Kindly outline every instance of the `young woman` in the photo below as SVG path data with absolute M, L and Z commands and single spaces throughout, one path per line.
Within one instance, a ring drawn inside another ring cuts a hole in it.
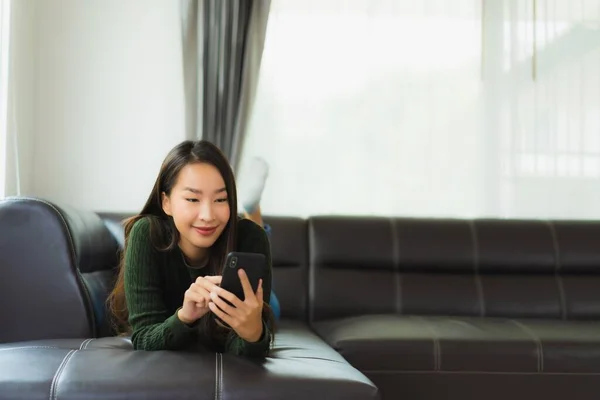
M 118 329 L 131 335 L 134 348 L 145 350 L 171 350 L 188 348 L 199 344 L 212 350 L 254 357 L 262 357 L 267 355 L 274 337 L 274 318 L 269 305 L 271 289 L 271 258 L 269 241 L 265 230 L 250 220 L 237 218 L 237 195 L 233 173 L 225 157 L 217 147 L 206 141 L 185 141 L 172 149 L 164 161 L 152 191 L 140 214 L 125 222 L 125 248 L 116 285 L 108 300 Z M 231 293 L 219 287 L 225 256 L 231 251 L 262 253 L 267 257 L 268 273 L 254 293 L 243 270 L 239 274 L 245 293 L 244 302 Z M 215 316 L 227 323 L 228 327 L 218 322 Z

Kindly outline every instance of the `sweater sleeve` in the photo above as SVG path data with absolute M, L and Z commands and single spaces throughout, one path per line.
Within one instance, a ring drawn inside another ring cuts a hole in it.
M 264 358 L 268 355 L 270 348 L 272 334 L 266 322 L 263 320 L 263 333 L 260 340 L 254 343 L 248 342 L 241 338 L 234 332 L 230 334 L 226 343 L 225 350 L 226 353 L 256 358 Z
M 161 282 L 160 263 L 161 255 L 155 250 L 150 241 L 150 221 L 145 217 L 135 223 L 129 235 L 125 258 L 125 267 L 124 280 L 126 300 L 129 313 L 129 323 L 132 329 L 132 342 L 135 350 L 174 350 L 184 347 L 191 342 L 196 334 L 196 330 L 180 321 L 176 312 L 169 316 L 163 299 L 163 292 Z
M 246 236 L 241 238 L 239 251 L 264 254 L 266 258 L 268 267 L 266 275 L 263 281 L 263 299 L 264 303 L 269 304 L 272 284 L 272 261 L 270 243 L 266 232 L 259 226 L 248 220 L 242 220 L 239 225 L 246 224 L 248 226 L 239 226 L 240 234 Z M 265 320 L 263 315 L 263 333 L 260 340 L 254 343 L 248 342 L 241 338 L 232 330 L 225 345 L 225 352 L 232 354 L 250 357 L 264 357 L 268 356 L 272 340 L 274 327 L 270 325 L 269 321 Z

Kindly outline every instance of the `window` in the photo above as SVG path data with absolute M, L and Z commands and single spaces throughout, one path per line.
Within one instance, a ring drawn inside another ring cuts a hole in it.
M 511 0 L 426 0 L 418 2 L 410 0 L 317 0 L 307 1 L 281 0 L 272 3 L 256 98 L 241 165 L 243 169 L 249 157 L 262 156 L 272 165 L 261 208 L 268 214 L 309 216 L 318 214 L 431 216 L 436 217 L 600 217 L 600 193 L 599 91 L 600 49 L 599 40 L 600 2 L 596 0 L 561 0 L 526 2 Z M 568 196 L 576 185 L 585 196 Z
M 505 10 L 512 20 L 520 20 L 519 24 L 504 24 L 506 73 L 511 74 L 514 88 L 510 96 L 505 96 L 499 107 L 504 114 L 498 132 L 502 138 L 500 151 L 502 166 L 499 191 L 504 199 L 499 205 L 505 213 L 520 216 L 544 216 L 560 218 L 598 218 L 600 214 L 600 112 L 600 5 L 600 1 L 538 1 L 536 9 L 521 3 L 507 3 Z M 535 47 L 536 69 L 532 64 L 532 54 Z M 535 80 L 529 78 L 535 72 Z
M 0 198 L 4 197 L 6 186 L 6 171 L 7 149 L 8 109 L 8 65 L 9 36 L 10 22 L 10 0 L 0 0 Z

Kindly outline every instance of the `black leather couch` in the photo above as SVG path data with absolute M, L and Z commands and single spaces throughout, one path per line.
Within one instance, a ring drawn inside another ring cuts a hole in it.
M 263 364 L 225 355 L 164 352 L 133 352 L 128 340 L 103 336 L 102 307 L 122 237 L 119 222 L 126 215 L 78 213 L 33 200 L 12 200 L 0 203 L 0 313 L 3 323 L 10 322 L 0 335 L 0 398 L 102 398 L 217 398 L 341 398 L 426 399 L 449 398 L 474 399 L 596 399 L 600 386 L 600 222 L 582 221 L 447 220 L 357 217 L 267 218 L 273 232 L 274 287 L 282 307 L 283 320 L 273 355 Z
M 234 356 L 204 352 L 134 351 L 128 338 L 111 337 L 105 316 L 105 298 L 112 284 L 122 237 L 119 225 L 100 219 L 99 215 L 58 206 L 42 200 L 9 198 L 0 202 L 0 347 L 0 399 L 22 400 L 51 399 L 227 399 L 380 399 L 380 394 L 374 384 L 316 335 L 303 320 L 289 320 L 281 322 L 272 355 L 264 362 Z

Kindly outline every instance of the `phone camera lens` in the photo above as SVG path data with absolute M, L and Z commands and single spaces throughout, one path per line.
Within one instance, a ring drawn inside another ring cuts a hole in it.
M 233 257 L 231 260 L 230 265 L 231 268 L 235 268 L 235 267 L 237 264 L 237 257 Z

